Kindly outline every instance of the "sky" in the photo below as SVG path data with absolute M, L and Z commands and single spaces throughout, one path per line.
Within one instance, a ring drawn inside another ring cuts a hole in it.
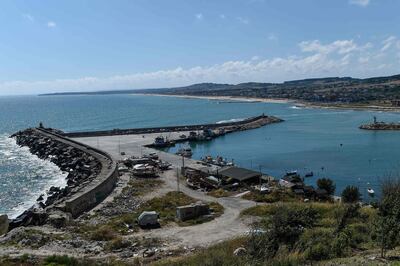
M 0 5 L 0 95 L 45 93 L 50 92 L 111 90 L 172 87 L 204 82 L 228 83 L 257 82 L 279 82 L 296 79 L 335 76 L 350 76 L 360 78 L 400 74 L 400 1 L 396 0 L 170 0 L 43 0 L 39 1 L 1 0 Z

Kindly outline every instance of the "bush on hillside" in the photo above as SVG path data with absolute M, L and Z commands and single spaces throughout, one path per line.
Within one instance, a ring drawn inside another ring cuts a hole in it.
M 347 186 L 342 192 L 341 196 L 342 198 L 342 202 L 347 203 L 355 203 L 360 201 L 361 199 L 361 195 L 359 192 L 359 191 L 358 187 L 352 186 Z
M 331 179 L 327 178 L 322 178 L 317 180 L 317 185 L 319 189 L 323 189 L 327 191 L 328 195 L 333 195 L 335 191 L 336 187 L 334 183 Z

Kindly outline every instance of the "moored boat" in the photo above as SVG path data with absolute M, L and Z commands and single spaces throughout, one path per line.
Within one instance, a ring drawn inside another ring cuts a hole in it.
M 176 152 L 176 154 L 184 157 L 190 158 L 192 155 L 193 154 L 191 148 L 182 148 L 177 151 L 179 152 Z
M 314 175 L 314 173 L 312 171 L 307 173 L 306 172 L 305 177 L 313 177 Z

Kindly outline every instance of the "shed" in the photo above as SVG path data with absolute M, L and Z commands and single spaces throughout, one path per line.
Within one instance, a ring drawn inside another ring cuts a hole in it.
M 209 214 L 209 208 L 207 204 L 200 202 L 195 203 L 197 204 L 192 204 L 184 206 L 180 206 L 176 208 L 176 216 L 178 220 L 183 221 L 194 219 L 200 216 Z
M 240 182 L 244 182 L 259 181 L 259 178 L 263 175 L 259 172 L 257 172 L 249 169 L 232 166 L 230 167 L 226 167 L 219 170 L 219 175 L 224 178 L 227 179 L 232 179 Z

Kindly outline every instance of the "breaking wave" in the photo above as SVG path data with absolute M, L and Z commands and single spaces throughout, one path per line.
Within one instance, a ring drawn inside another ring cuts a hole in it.
M 67 173 L 62 172 L 56 165 L 49 161 L 40 159 L 35 155 L 31 154 L 27 147 L 19 147 L 14 139 L 10 138 L 4 134 L 0 134 L 0 214 L 6 214 L 13 219 L 35 203 L 37 198 L 52 186 L 65 187 Z
M 236 119 L 223 120 L 216 122 L 216 124 L 229 123 L 235 122 L 239 122 L 245 120 L 245 118 L 234 118 Z

